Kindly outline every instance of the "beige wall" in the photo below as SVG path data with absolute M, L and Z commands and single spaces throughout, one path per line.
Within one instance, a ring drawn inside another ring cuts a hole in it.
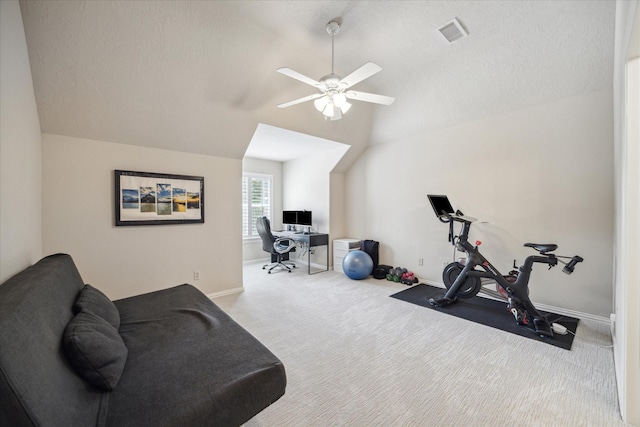
M 613 162 L 612 91 L 605 90 L 415 136 L 409 139 L 369 148 L 350 170 L 346 180 L 346 195 L 348 231 L 351 237 L 376 239 L 381 242 L 380 262 L 409 268 L 425 280 L 441 283 L 442 264 L 451 260 L 453 247 L 447 242 L 448 227 L 437 220 L 427 200 L 426 194 L 447 194 L 455 208 L 486 223 L 472 226 L 471 240 L 483 240 L 482 251 L 503 273 L 508 272 L 515 257 L 520 264 L 532 250 L 521 247 L 524 242 L 555 243 L 559 245 L 558 254 L 581 255 L 585 260 L 570 277 L 563 274 L 560 267 L 548 272 L 544 267 L 536 267 L 531 282 L 531 295 L 535 302 L 608 319 L 612 306 Z M 418 258 L 425 258 L 424 266 L 418 266 Z
M 0 283 L 19 271 L 37 261 L 42 255 L 41 226 L 41 135 L 22 20 L 18 2 L 2 0 L 0 4 L 0 259 Z
M 241 196 L 241 160 L 235 160 L 53 135 L 43 134 L 43 247 L 46 254 L 62 252 L 72 255 L 84 280 L 102 290 L 112 299 L 116 299 L 186 283 L 191 283 L 205 293 L 214 293 L 242 287 Z M 114 169 L 201 176 L 205 177 L 205 224 L 114 227 Z M 193 271 L 200 271 L 200 281 L 193 281 Z

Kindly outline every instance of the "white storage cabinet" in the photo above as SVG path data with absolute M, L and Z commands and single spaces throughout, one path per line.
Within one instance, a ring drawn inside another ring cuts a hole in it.
M 350 239 L 345 238 L 333 240 L 333 267 L 334 271 L 343 272 L 342 265 L 343 259 L 349 251 L 360 250 L 360 245 L 361 241 L 358 239 Z

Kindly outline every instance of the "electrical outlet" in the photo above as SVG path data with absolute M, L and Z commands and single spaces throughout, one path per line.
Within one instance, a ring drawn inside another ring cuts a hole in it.
M 198 271 L 194 271 L 193 274 L 193 279 L 196 280 L 200 280 L 200 272 Z
M 443 261 L 442 264 L 443 267 L 446 267 L 449 263 L 449 261 Z
M 424 260 L 423 258 L 419 258 L 418 260 L 418 264 L 419 266 L 423 266 L 424 264 Z

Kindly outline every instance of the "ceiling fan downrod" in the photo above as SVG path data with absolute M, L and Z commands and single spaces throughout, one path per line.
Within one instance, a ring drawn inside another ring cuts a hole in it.
M 332 60 L 331 73 L 333 76 L 334 72 L 334 36 L 339 32 L 340 26 L 337 22 L 333 21 L 330 21 L 326 26 L 326 31 L 331 35 L 332 43 Z

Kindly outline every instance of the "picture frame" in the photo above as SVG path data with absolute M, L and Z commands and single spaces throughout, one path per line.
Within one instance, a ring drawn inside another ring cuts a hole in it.
M 180 175 L 146 172 L 114 170 L 115 184 L 115 226 L 126 226 L 162 225 L 204 223 L 204 177 L 198 176 Z

